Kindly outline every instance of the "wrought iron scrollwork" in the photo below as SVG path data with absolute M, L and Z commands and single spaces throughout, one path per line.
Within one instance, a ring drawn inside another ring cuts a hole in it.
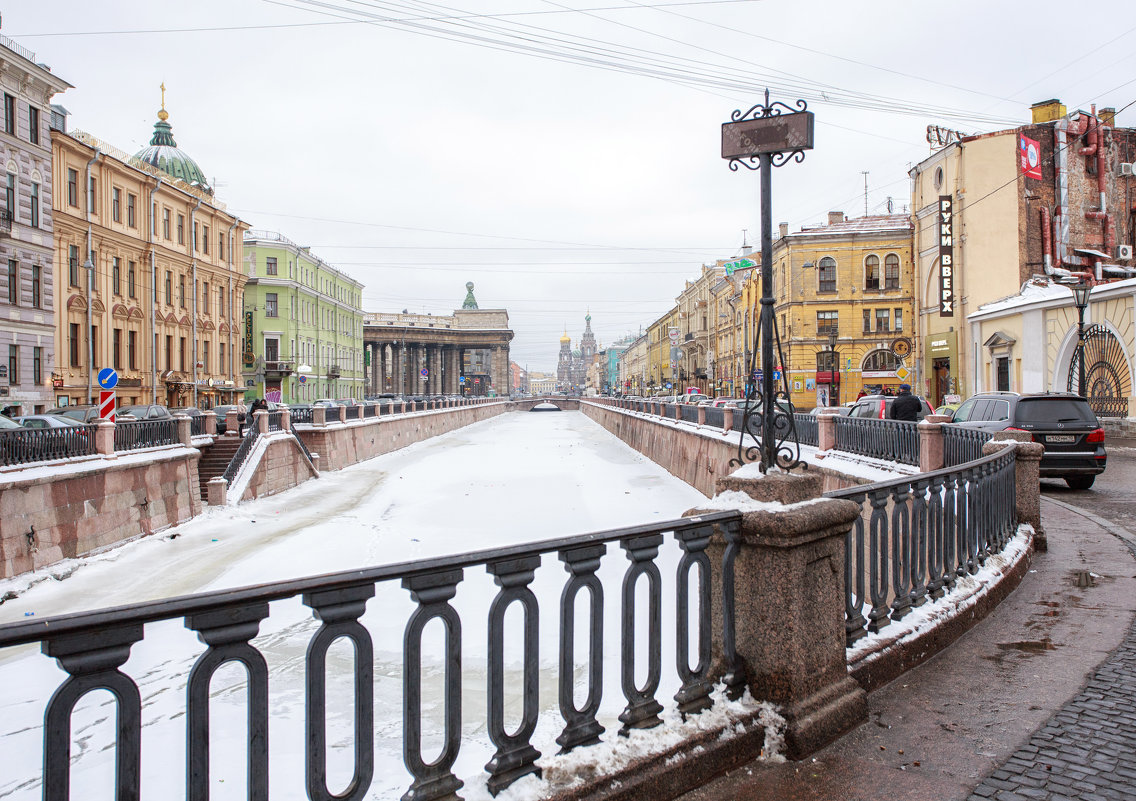
M 755 119 L 781 115 L 783 112 L 794 113 L 802 112 L 807 110 L 807 102 L 799 98 L 792 107 L 781 101 L 770 101 L 770 92 L 766 88 L 764 103 L 754 105 L 743 113 L 739 109 L 731 113 L 731 121 L 736 122 L 751 118 Z

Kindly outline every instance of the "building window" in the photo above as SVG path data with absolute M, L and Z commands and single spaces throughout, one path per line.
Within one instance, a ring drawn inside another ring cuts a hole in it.
M 113 257 L 112 262 L 112 292 L 116 295 L 121 295 L 121 261 L 119 257 Z
M 121 222 L 121 190 L 117 187 L 112 187 L 112 218 L 114 222 Z
M 865 291 L 879 291 L 880 287 L 880 281 L 879 260 L 878 256 L 870 255 L 865 260 L 865 280 L 864 287 Z
M 116 370 L 122 370 L 121 352 L 122 340 L 121 336 L 122 332 L 118 327 L 112 330 L 112 364 Z
M 837 292 L 836 277 L 836 261 L 830 257 L 825 257 L 819 260 L 818 269 L 818 292 Z
M 167 370 L 173 370 L 172 349 L 172 343 L 173 339 L 172 335 L 167 335 L 165 338 L 165 362 Z
M 186 372 L 186 347 L 187 341 L 185 337 L 179 337 L 179 368 L 182 373 Z
M 97 194 L 97 180 L 93 177 L 89 177 L 88 196 L 88 212 L 93 215 L 97 213 L 97 206 L 96 202 Z
M 999 391 L 1010 391 L 1010 378 L 1009 371 L 1010 359 L 1007 357 L 996 357 L 996 389 Z
M 40 117 L 39 108 L 29 105 L 29 142 L 33 144 L 39 144 L 40 140 Z
M 274 362 L 279 361 L 279 339 L 265 339 L 265 355 L 264 357 L 266 362 Z
M 68 266 L 69 270 L 69 285 L 75 287 L 79 287 L 79 255 L 78 246 L 72 245 L 69 248 Z
M 136 195 L 128 193 L 127 198 L 127 225 L 132 228 L 136 227 Z
M 268 257 L 266 260 L 266 275 L 275 276 L 278 274 L 278 265 L 276 257 Z
M 76 170 L 68 168 L 67 172 L 68 180 L 67 184 L 68 200 L 68 205 L 74 207 L 78 207 L 77 186 L 78 174 Z
M 204 340 L 202 344 L 202 363 L 206 372 L 211 372 L 210 351 L 210 344 L 209 340 Z
M 875 350 L 866 356 L 862 364 L 862 371 L 892 372 L 898 369 L 900 365 L 900 361 L 891 351 L 885 350 Z
M 203 313 L 208 316 L 210 314 L 209 305 L 209 284 L 207 281 L 203 283 L 202 296 L 202 301 Z
M 225 235 L 219 232 L 218 247 L 217 253 L 220 260 L 224 260 L 225 258 L 224 243 L 225 245 Z
M 90 328 L 90 336 L 89 343 L 91 359 L 91 364 L 96 366 L 99 362 L 100 356 L 98 349 L 99 339 L 97 326 L 92 325 Z
M 832 333 L 838 333 L 838 311 L 821 311 L 817 313 L 817 336 L 827 336 Z
M 9 384 L 13 386 L 19 384 L 19 345 L 8 345 L 8 366 Z
M 885 258 L 885 289 L 890 290 L 899 289 L 900 283 L 900 266 L 898 254 L 888 254 Z
M 127 279 L 128 291 L 128 296 L 131 298 L 135 298 L 136 287 L 135 276 L 135 268 L 136 266 L 134 261 L 128 261 Z
M 5 192 L 5 206 L 10 220 L 15 221 L 17 216 L 16 201 L 16 175 L 11 173 L 7 173 Z
M 893 310 L 894 320 L 894 332 L 903 332 L 903 308 L 896 308 Z
M 886 333 L 890 331 L 890 313 L 889 309 L 875 309 L 875 329 L 877 333 Z
M 165 284 L 165 302 L 168 306 L 173 304 L 172 297 L 172 271 L 166 271 Z
M 33 347 L 33 382 L 37 387 L 43 383 L 42 365 L 43 363 L 43 347 Z
M 8 293 L 8 302 L 12 305 L 18 305 L 18 265 L 17 261 L 9 258 L 8 263 L 7 277 Z
M 223 344 L 218 347 L 219 369 L 220 374 L 224 374 L 225 370 L 225 360 L 226 362 L 225 354 L 225 350 Z
M 186 308 L 185 281 L 185 274 L 179 274 L 179 305 L 182 309 Z
M 863 309 L 862 312 L 863 327 L 862 329 L 864 334 L 870 334 L 872 331 L 872 313 L 870 309 Z
M 72 322 L 69 326 L 69 363 L 71 367 L 76 367 L 80 366 L 80 325 Z
M 38 265 L 32 265 L 32 308 L 42 308 L 42 267 Z
M 277 302 L 278 298 L 277 293 L 266 293 L 265 300 L 265 313 L 266 317 L 274 318 L 278 316 L 277 309 Z
M 15 97 L 6 93 L 4 95 L 5 133 L 15 136 L 16 132 L 16 101 Z
M 136 363 L 137 345 L 137 332 L 130 329 L 127 333 L 127 362 L 128 368 L 132 371 L 137 369 Z
M 163 238 L 166 240 L 170 240 L 171 236 L 171 231 L 170 210 L 167 208 L 163 208 L 162 213 L 162 222 Z
M 202 239 L 201 239 L 203 254 L 208 255 L 209 253 L 208 247 L 209 239 L 209 227 L 206 225 L 202 225 Z
M 38 229 L 40 221 L 40 185 L 36 182 L 31 183 L 30 206 L 30 225 Z
M 219 298 L 219 317 L 225 317 L 225 294 L 223 288 L 218 288 Z
M 178 214 L 177 219 L 177 240 L 178 244 L 185 245 L 185 218 L 183 214 Z

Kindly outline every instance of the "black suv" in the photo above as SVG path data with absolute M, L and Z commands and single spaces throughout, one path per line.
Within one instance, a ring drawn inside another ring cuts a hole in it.
M 1074 394 L 1066 393 L 1021 394 L 1009 392 L 979 393 L 963 402 L 953 414 L 951 423 L 991 431 L 1011 430 L 1031 433 L 1033 441 L 1043 445 L 1045 450 L 1040 463 L 1040 476 L 1062 478 L 1073 489 L 1088 489 L 1106 468 L 1105 434 L 1087 400 Z

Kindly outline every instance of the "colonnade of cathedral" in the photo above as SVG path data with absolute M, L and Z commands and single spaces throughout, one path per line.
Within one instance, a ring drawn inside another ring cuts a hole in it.
M 510 391 L 509 370 L 509 350 L 507 345 L 488 344 L 471 347 L 461 345 L 399 340 L 393 341 L 371 341 L 369 335 L 363 343 L 369 357 L 365 369 L 365 395 L 374 395 L 387 392 L 402 395 L 425 395 L 444 394 L 487 395 L 491 387 L 500 395 L 508 395 Z M 467 375 L 463 373 L 463 355 L 466 350 L 488 351 L 490 355 L 488 361 L 481 361 Z M 464 374 L 465 382 L 460 381 Z

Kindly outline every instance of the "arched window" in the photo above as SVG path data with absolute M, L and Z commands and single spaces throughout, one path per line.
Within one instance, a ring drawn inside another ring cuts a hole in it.
M 834 259 L 830 257 L 824 257 L 819 260 L 818 267 L 818 292 L 836 292 L 836 263 Z
M 880 265 L 878 256 L 874 255 L 870 255 L 865 259 L 864 286 L 865 291 L 880 291 Z
M 885 290 L 899 289 L 900 283 L 900 264 L 898 254 L 890 253 L 885 258 Z
M 887 350 L 878 349 L 867 354 L 863 361 L 861 369 L 865 372 L 892 371 L 897 370 L 900 365 L 900 361 L 891 351 Z

